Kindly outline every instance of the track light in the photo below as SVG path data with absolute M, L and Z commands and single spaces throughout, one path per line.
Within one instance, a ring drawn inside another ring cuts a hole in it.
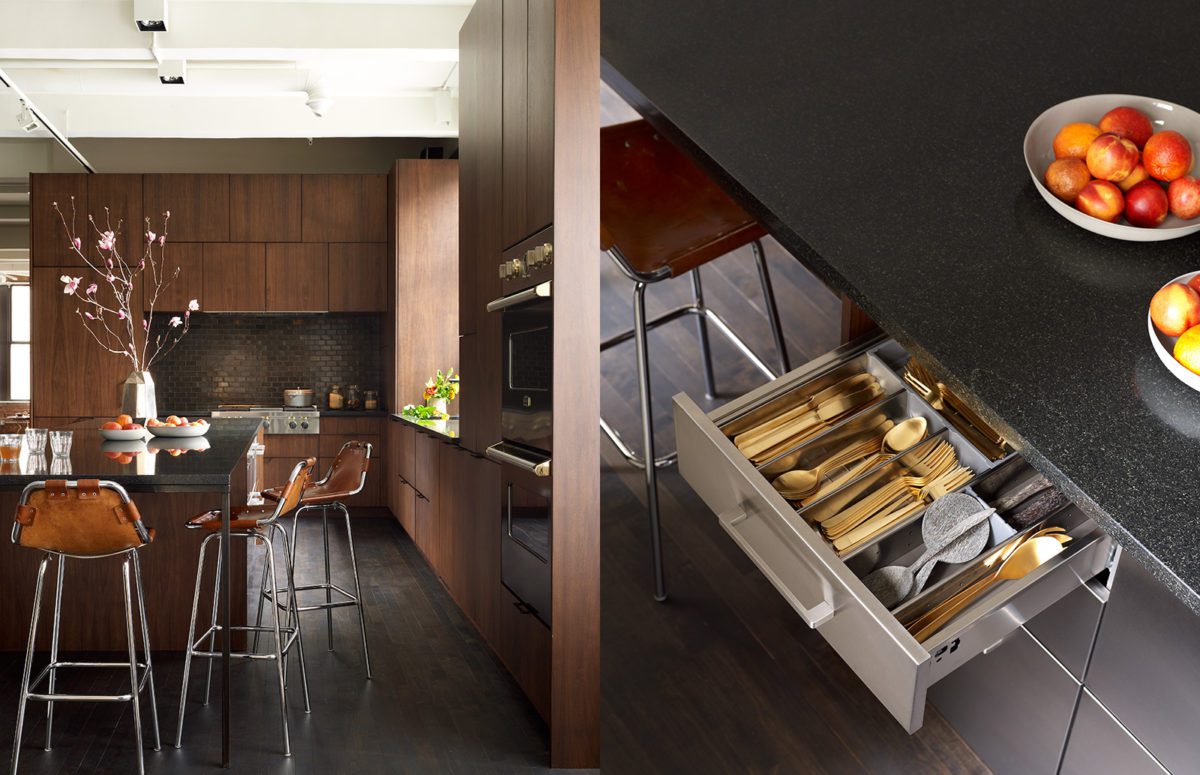
M 316 117 L 322 117 L 332 108 L 334 101 L 330 95 L 327 87 L 322 79 L 318 79 L 306 88 L 307 99 L 305 104 L 312 112 Z
M 134 0 L 134 14 L 136 26 L 140 32 L 167 32 L 167 0 Z
M 21 100 L 21 109 L 17 116 L 17 122 L 21 129 L 27 133 L 31 133 L 40 128 L 40 123 L 29 109 L 24 100 Z
M 158 66 L 158 75 L 161 83 L 172 85 L 181 85 L 185 83 L 186 69 L 186 60 L 162 60 Z

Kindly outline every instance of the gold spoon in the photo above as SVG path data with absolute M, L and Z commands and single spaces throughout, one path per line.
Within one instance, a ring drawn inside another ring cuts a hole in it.
M 852 468 L 823 485 L 812 495 L 802 499 L 803 504 L 813 503 L 841 487 L 874 465 L 882 458 L 910 448 L 924 439 L 927 433 L 928 423 L 924 417 L 915 416 L 896 424 L 883 436 L 879 452 L 869 456 Z M 856 496 L 852 496 L 842 503 L 843 506 Z
M 880 433 L 871 438 L 847 444 L 812 469 L 797 469 L 784 473 L 774 480 L 773 486 L 789 499 L 798 499 L 811 493 L 818 487 L 822 473 L 828 470 L 857 460 L 878 450 L 885 434 Z

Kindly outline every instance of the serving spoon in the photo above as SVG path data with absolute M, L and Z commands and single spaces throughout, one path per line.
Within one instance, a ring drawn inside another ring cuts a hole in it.
M 826 483 L 810 495 L 801 499 L 805 505 L 816 501 L 858 476 L 884 457 L 898 453 L 915 445 L 924 439 L 927 433 L 928 422 L 924 417 L 917 416 L 906 419 L 894 425 L 882 438 L 878 452 L 869 455 L 855 466 Z M 789 482 L 786 486 L 795 490 L 800 489 Z

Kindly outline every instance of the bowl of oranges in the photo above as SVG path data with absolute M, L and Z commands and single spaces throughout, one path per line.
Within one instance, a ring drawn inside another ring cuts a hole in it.
M 1191 272 L 1175 278 L 1157 291 L 1151 300 L 1148 316 L 1148 328 L 1152 345 L 1159 358 L 1172 374 L 1193 389 L 1200 391 L 1200 272 Z
M 191 422 L 185 417 L 170 415 L 164 421 L 154 418 L 147 420 L 146 426 L 150 433 L 156 437 L 173 438 L 187 438 L 203 436 L 209 430 L 209 423 L 202 418 Z
M 1043 112 L 1029 127 L 1024 142 L 1025 161 L 1038 192 L 1053 209 L 1076 225 L 1103 236 L 1130 241 L 1160 241 L 1182 237 L 1200 230 L 1200 180 L 1193 175 L 1200 137 L 1200 114 L 1169 101 L 1133 95 L 1109 94 L 1081 97 L 1061 103 Z
M 146 431 L 142 424 L 136 423 L 130 415 L 124 414 L 102 424 L 98 430 L 103 440 L 111 442 L 135 441 L 143 441 L 146 437 Z

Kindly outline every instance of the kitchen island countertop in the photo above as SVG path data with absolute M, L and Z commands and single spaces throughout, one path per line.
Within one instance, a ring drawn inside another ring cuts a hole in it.
M 1100 93 L 1146 94 L 1200 110 L 1200 90 L 1188 48 L 1165 45 L 1154 25 L 1122 25 L 1121 58 L 1115 67 L 1097 67 L 1098 42 L 1124 7 L 1110 0 L 1090 4 L 1021 2 L 982 6 L 939 0 L 921 4 L 721 2 L 717 0 L 605 0 L 602 36 L 605 78 L 661 131 L 688 150 L 759 218 L 782 245 L 857 304 L 1007 436 L 1022 453 L 1192 609 L 1200 614 L 1200 508 L 1195 461 L 1200 460 L 1200 395 L 1177 381 L 1158 361 L 1147 338 L 1148 299 L 1163 282 L 1200 266 L 1200 237 L 1155 243 L 1122 242 L 1098 236 L 1067 222 L 1041 200 L 1026 170 L 1021 145 L 1027 126 L 1046 108 L 1077 96 Z M 1195 4 L 1184 0 L 1164 0 L 1155 7 L 1156 19 L 1195 19 Z

